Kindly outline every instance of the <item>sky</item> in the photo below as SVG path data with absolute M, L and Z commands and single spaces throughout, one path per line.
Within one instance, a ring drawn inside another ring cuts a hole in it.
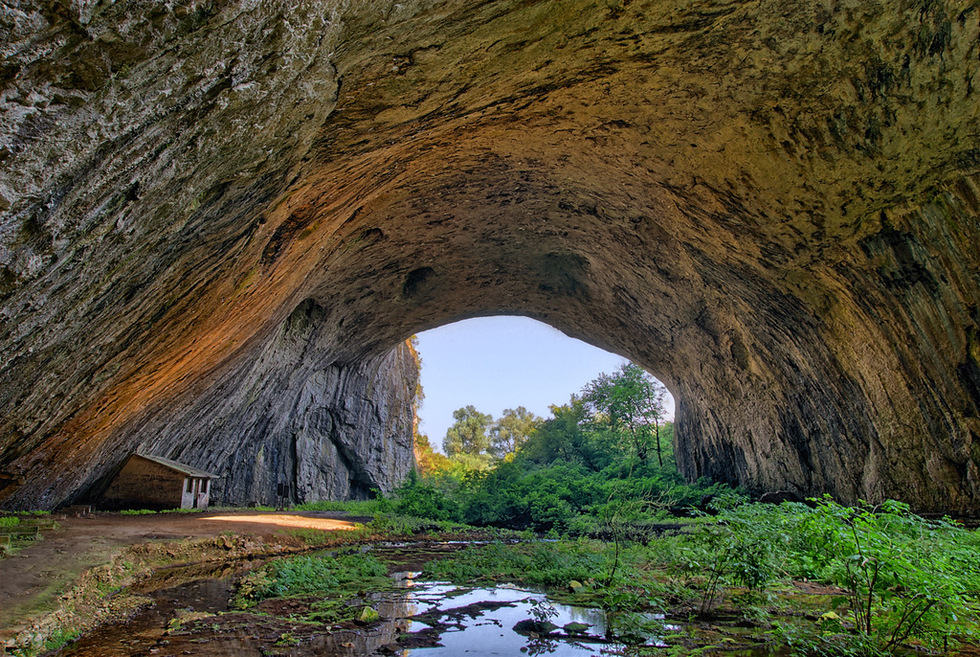
M 612 373 L 627 359 L 566 336 L 548 325 L 524 317 L 491 317 L 466 320 L 418 334 L 418 349 L 422 362 L 421 377 L 425 398 L 419 411 L 420 432 L 428 436 L 433 447 L 440 450 L 447 430 L 453 423 L 452 411 L 469 405 L 498 419 L 505 409 L 522 406 L 545 419 L 550 416 L 549 405 L 563 405 L 601 372 Z M 668 400 L 668 417 L 673 415 L 673 400 Z

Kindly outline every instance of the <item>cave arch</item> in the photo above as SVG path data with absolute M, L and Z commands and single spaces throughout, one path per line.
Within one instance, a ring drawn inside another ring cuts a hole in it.
M 135 1 L 67 16 L 25 12 L 11 34 L 15 52 L 2 77 L 17 107 L 5 105 L 2 248 L 3 372 L 0 470 L 3 505 L 52 507 L 93 486 L 130 448 L 161 448 L 234 481 L 240 502 L 281 475 L 330 495 L 362 494 L 365 486 L 389 487 L 401 472 L 410 422 L 411 354 L 397 344 L 413 332 L 458 318 L 494 313 L 525 314 L 637 360 L 676 390 L 679 465 L 688 476 L 712 475 L 753 488 L 832 493 L 845 500 L 899 497 L 926 509 L 970 511 L 980 505 L 980 299 L 978 151 L 980 124 L 973 88 L 978 39 L 976 16 L 939 2 L 927 13 L 898 0 L 835 13 L 810 0 L 751 4 L 525 0 L 349 3 L 217 4 L 192 12 L 165 10 L 153 25 L 133 22 Z

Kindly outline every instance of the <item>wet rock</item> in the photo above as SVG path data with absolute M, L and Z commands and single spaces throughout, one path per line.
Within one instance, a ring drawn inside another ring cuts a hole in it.
M 552 633 L 559 627 L 551 622 L 531 619 L 527 619 L 518 622 L 513 626 L 513 631 L 519 634 L 528 635 L 536 635 L 543 636 Z
M 588 624 L 579 622 L 571 622 L 564 625 L 563 628 L 568 634 L 576 635 L 586 633 L 591 626 L 592 625 Z
M 358 623 L 367 624 L 377 621 L 380 617 L 378 611 L 369 606 L 365 606 L 361 611 L 357 619 Z

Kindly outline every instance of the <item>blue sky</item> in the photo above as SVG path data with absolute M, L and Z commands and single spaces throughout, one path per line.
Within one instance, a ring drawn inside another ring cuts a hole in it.
M 466 320 L 418 334 L 418 348 L 422 361 L 421 376 L 425 399 L 420 409 L 420 432 L 426 434 L 435 448 L 440 449 L 446 432 L 453 422 L 452 411 L 471 404 L 479 411 L 499 417 L 505 409 L 521 406 L 542 417 L 549 417 L 549 404 L 566 404 L 571 394 L 577 393 L 601 372 L 612 372 L 625 362 L 624 358 L 568 337 L 548 325 L 522 317 L 493 317 Z M 673 415 L 672 399 L 668 406 L 668 414 Z

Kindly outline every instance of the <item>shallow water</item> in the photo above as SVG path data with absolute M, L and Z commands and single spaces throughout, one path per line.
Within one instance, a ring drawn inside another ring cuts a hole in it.
M 187 655 L 316 655 L 345 657 L 357 655 L 396 654 L 406 657 L 481 656 L 522 654 L 563 656 L 623 654 L 625 646 L 608 638 L 607 617 L 600 610 L 567 606 L 549 601 L 543 593 L 505 585 L 487 588 L 462 587 L 442 582 L 416 581 L 414 571 L 394 574 L 399 590 L 367 595 L 360 603 L 376 609 L 381 619 L 369 624 L 318 625 L 296 622 L 285 607 L 272 616 L 227 609 L 235 580 L 242 573 L 227 569 L 208 577 L 168 587 L 179 575 L 160 581 L 166 587 L 148 592 L 154 602 L 129 621 L 103 626 L 60 654 L 75 657 L 99 657 Z M 640 643 L 659 645 L 659 637 L 651 635 Z M 534 620 L 547 620 L 552 626 L 526 626 Z
M 471 588 L 436 582 L 421 582 L 406 598 L 407 604 L 414 609 L 414 617 L 407 628 L 407 633 L 418 632 L 435 620 L 442 631 L 438 640 L 440 646 L 414 648 L 406 651 L 404 656 L 435 657 L 466 654 L 474 657 L 498 655 L 548 654 L 560 657 L 569 655 L 621 654 L 624 646 L 606 638 L 608 629 L 606 616 L 601 610 L 564 605 L 549 600 L 543 593 L 504 585 L 492 588 Z M 550 631 L 515 631 L 515 625 L 530 620 L 544 620 L 557 627 Z M 587 626 L 574 632 L 563 629 L 571 622 Z M 659 637 L 649 635 L 645 644 L 660 645 Z M 417 620 L 420 616 L 429 622 Z

